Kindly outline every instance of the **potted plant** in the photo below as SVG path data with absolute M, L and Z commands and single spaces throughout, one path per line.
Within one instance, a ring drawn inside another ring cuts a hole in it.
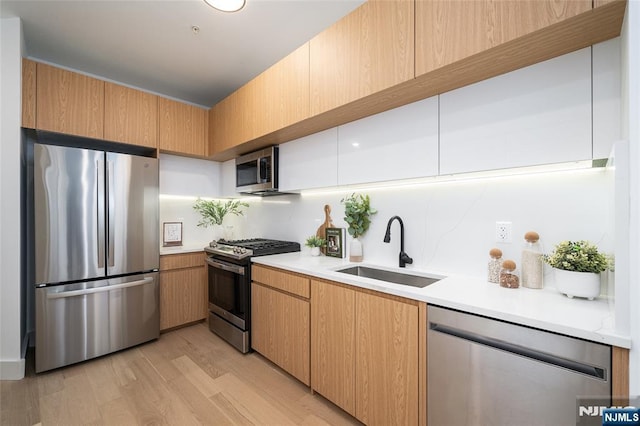
M 315 235 L 312 235 L 307 238 L 304 245 L 311 248 L 311 255 L 314 256 L 319 256 L 320 254 L 320 248 L 325 246 L 326 245 L 326 241 L 325 239 Z
M 369 217 L 378 211 L 370 206 L 370 198 L 368 195 L 356 194 L 354 193 L 340 201 L 345 205 L 345 215 L 344 219 L 348 226 L 348 232 L 353 238 L 350 244 L 350 261 L 355 262 L 359 262 L 363 260 L 362 249 L 362 245 L 358 238 L 364 234 L 369 228 L 371 222 Z
M 228 200 L 224 202 L 220 200 L 206 200 L 198 198 L 193 207 L 202 217 L 197 226 L 206 227 L 212 226 L 217 227 L 221 226 L 226 215 L 231 214 L 238 216 L 243 216 L 242 207 L 249 207 L 248 203 L 237 200 Z M 218 239 L 214 235 L 214 240 Z
M 596 246 L 587 241 L 563 241 L 556 245 L 552 253 L 543 257 L 543 261 L 554 268 L 556 286 L 559 291 L 571 298 L 575 296 L 584 297 L 592 300 L 600 295 L 600 273 L 608 268 L 609 262 L 606 256 L 598 251 Z

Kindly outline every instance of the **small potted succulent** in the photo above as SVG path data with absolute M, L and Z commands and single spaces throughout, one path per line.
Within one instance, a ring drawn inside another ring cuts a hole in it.
M 588 298 L 592 300 L 600 295 L 600 273 L 608 269 L 610 263 L 607 256 L 599 252 L 596 246 L 587 241 L 581 240 L 579 241 L 563 241 L 556 245 L 552 253 L 543 257 L 543 261 L 548 264 L 554 269 L 556 286 L 559 291 L 571 298 L 575 296 Z
M 221 228 L 224 219 L 227 214 L 232 214 L 238 216 L 244 216 L 243 207 L 249 208 L 248 203 L 237 200 L 228 200 L 224 202 L 220 200 L 206 200 L 198 198 L 193 207 L 202 217 L 202 218 L 196 226 L 205 227 L 213 226 L 215 228 Z M 214 240 L 218 239 L 214 235 Z
M 359 262 L 363 260 L 362 249 L 362 245 L 358 238 L 364 234 L 369 228 L 371 222 L 369 217 L 378 211 L 370 206 L 370 199 L 368 195 L 357 194 L 353 194 L 341 200 L 345 207 L 345 215 L 344 219 L 348 226 L 348 232 L 353 238 L 350 244 L 350 261 L 355 262 Z
M 316 235 L 313 235 L 308 237 L 305 242 L 305 246 L 310 247 L 311 249 L 311 255 L 314 256 L 319 256 L 320 254 L 320 248 L 325 246 L 326 244 L 326 240 Z

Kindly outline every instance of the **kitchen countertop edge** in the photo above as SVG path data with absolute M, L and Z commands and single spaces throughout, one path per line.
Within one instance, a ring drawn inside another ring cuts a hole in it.
M 631 348 L 631 337 L 617 332 L 612 327 L 614 317 L 612 303 L 604 297 L 591 301 L 584 299 L 570 299 L 550 287 L 539 290 L 523 288 L 515 289 L 506 289 L 477 277 L 459 276 L 439 272 L 435 273 L 413 268 L 407 268 L 406 272 L 411 274 L 444 277 L 441 280 L 424 288 L 418 288 L 345 274 L 335 270 L 352 265 L 367 266 L 396 271 L 400 268 L 384 265 L 361 263 L 353 264 L 347 260 L 323 256 L 315 257 L 303 252 L 253 257 L 253 263 L 277 268 L 314 277 L 420 301 L 440 306 L 543 330 L 549 331 L 595 342 L 625 348 Z

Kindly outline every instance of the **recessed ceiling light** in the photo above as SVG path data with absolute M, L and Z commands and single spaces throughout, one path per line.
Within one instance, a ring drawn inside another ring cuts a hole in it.
M 208 5 L 218 10 L 226 12 L 235 12 L 240 10 L 246 5 L 246 0 L 204 0 Z

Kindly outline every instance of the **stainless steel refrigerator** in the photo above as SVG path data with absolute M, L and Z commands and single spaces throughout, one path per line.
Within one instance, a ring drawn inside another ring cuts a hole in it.
M 159 286 L 158 167 L 156 158 L 105 151 L 40 143 L 45 138 L 39 137 L 37 143 L 32 143 L 32 198 L 30 205 L 33 277 L 35 288 L 35 353 L 36 373 L 82 361 L 155 339 L 159 337 Z

